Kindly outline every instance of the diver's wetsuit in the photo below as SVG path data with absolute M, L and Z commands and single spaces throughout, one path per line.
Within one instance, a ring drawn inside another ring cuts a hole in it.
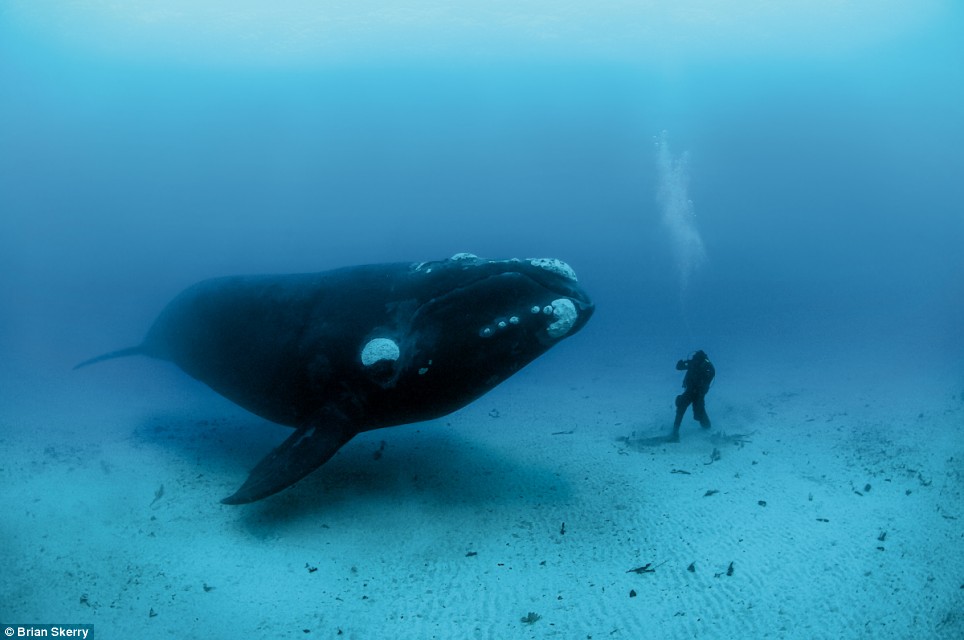
M 702 350 L 696 352 L 690 360 L 681 360 L 677 362 L 676 369 L 686 371 L 683 381 L 684 392 L 676 397 L 676 415 L 674 423 L 674 435 L 678 435 L 682 418 L 688 406 L 692 404 L 694 418 L 699 421 L 703 428 L 710 428 L 711 424 L 705 409 L 704 398 L 709 389 L 715 374 L 715 368 Z

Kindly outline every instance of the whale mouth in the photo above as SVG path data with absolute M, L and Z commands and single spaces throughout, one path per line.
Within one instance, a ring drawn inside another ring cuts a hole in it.
M 556 340 L 576 332 L 583 327 L 595 311 L 595 305 L 580 284 L 573 268 L 565 262 L 556 258 L 536 258 L 496 260 L 484 259 L 470 253 L 458 253 L 445 260 L 415 264 L 411 267 L 417 272 L 436 274 L 445 285 L 432 299 L 450 296 L 453 290 L 466 291 L 489 279 L 513 275 L 527 279 L 543 291 L 528 302 L 532 314 L 545 314 L 547 322 L 546 333 L 550 339 Z M 499 333 L 500 323 L 496 320 L 492 327 L 487 324 L 480 329 L 480 335 L 485 337 Z M 526 306 L 513 312 L 525 315 Z M 458 283 L 452 281 L 457 273 Z

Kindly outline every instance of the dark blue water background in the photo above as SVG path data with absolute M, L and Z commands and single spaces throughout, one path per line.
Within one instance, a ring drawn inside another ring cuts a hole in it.
M 631 56 L 538 55 L 381 57 L 290 65 L 196 64 L 182 58 L 128 57 L 72 46 L 7 18 L 0 29 L 0 348 L 8 374 L 64 369 L 96 353 L 136 343 L 167 299 L 200 278 L 236 273 L 315 271 L 358 263 L 438 259 L 464 250 L 486 257 L 555 256 L 570 262 L 598 304 L 597 317 L 557 358 L 579 362 L 571 374 L 668 370 L 685 353 L 701 346 L 717 360 L 721 378 L 769 359 L 802 361 L 813 376 L 845 369 L 859 387 L 900 371 L 924 383 L 964 387 L 964 178 L 964 65 L 958 20 L 939 20 L 899 37 L 838 56 L 751 55 L 667 69 Z M 683 194 L 684 209 L 672 212 L 658 194 L 668 183 Z M 702 246 L 700 254 L 665 221 L 673 215 Z

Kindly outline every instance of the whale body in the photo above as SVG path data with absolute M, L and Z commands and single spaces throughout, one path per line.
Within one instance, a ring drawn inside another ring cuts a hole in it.
M 81 362 L 76 368 L 120 356 L 141 355 L 168 360 L 230 400 L 265 419 L 294 428 L 294 433 L 256 465 L 237 492 L 221 501 L 228 504 L 250 503 L 283 490 L 316 469 L 359 432 L 437 418 L 469 404 L 587 323 L 595 308 L 568 265 L 556 259 L 485 260 L 471 254 L 460 254 L 435 262 L 362 265 L 309 274 L 234 276 L 201 281 L 176 296 L 159 315 L 141 344 Z

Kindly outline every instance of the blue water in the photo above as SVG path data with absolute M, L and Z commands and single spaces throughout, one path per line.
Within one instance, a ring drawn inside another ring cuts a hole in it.
M 680 349 L 722 341 L 759 341 L 757 325 L 780 326 L 781 340 L 809 341 L 814 319 L 834 330 L 827 349 L 852 340 L 909 341 L 929 357 L 960 361 L 964 218 L 961 212 L 964 85 L 958 14 L 946 6 L 902 32 L 833 55 L 769 49 L 689 59 L 636 57 L 629 51 L 597 57 L 590 46 L 474 55 L 447 41 L 444 55 L 378 56 L 377 47 L 356 63 L 309 51 L 297 59 L 260 64 L 203 57 L 218 48 L 216 39 L 194 52 L 156 43 L 152 54 L 89 44 L 21 9 L 10 10 L 0 25 L 0 201 L 2 205 L 2 342 L 7 353 L 28 352 L 30 343 L 55 341 L 66 362 L 112 345 L 107 337 L 84 339 L 119 314 L 148 318 L 179 288 L 202 277 L 241 272 L 310 271 L 357 263 L 438 258 L 463 250 L 490 257 L 555 255 L 572 263 L 599 303 L 596 331 L 583 339 L 604 341 L 614 333 L 657 335 Z M 685 194 L 703 255 L 698 265 L 680 266 L 686 247 L 665 223 L 660 196 L 660 139 L 674 158 L 687 157 Z M 44 318 L 70 306 L 71 326 L 47 327 Z M 74 297 L 90 307 L 82 314 L 67 302 Z M 139 326 L 131 323 L 125 340 L 138 336 Z
M 717 395 L 730 377 L 780 388 L 789 369 L 806 381 L 841 380 L 841 396 L 879 385 L 936 389 L 947 398 L 964 391 L 964 17 L 954 2 L 915 3 L 843 3 L 847 10 L 761 9 L 690 3 L 698 19 L 656 7 L 563 11 L 536 2 L 520 24 L 506 7 L 468 7 L 466 20 L 433 3 L 398 20 L 377 12 L 326 16 L 326 9 L 286 2 L 260 22 L 219 1 L 152 20 L 147 2 L 113 14 L 96 3 L 48 3 L 13 2 L 0 10 L 0 375 L 0 406 L 22 408 L 22 394 L 89 356 L 137 343 L 159 310 L 176 292 L 203 278 L 231 274 L 319 271 L 352 264 L 442 259 L 462 250 L 492 258 L 555 256 L 571 264 L 598 307 L 590 325 L 546 357 L 576 378 L 666 376 L 668 399 L 677 391 L 676 359 L 703 347 L 717 363 Z M 324 16 L 343 28 L 313 32 Z M 308 40 L 286 41 L 302 22 Z M 774 360 L 781 375 L 753 372 Z

